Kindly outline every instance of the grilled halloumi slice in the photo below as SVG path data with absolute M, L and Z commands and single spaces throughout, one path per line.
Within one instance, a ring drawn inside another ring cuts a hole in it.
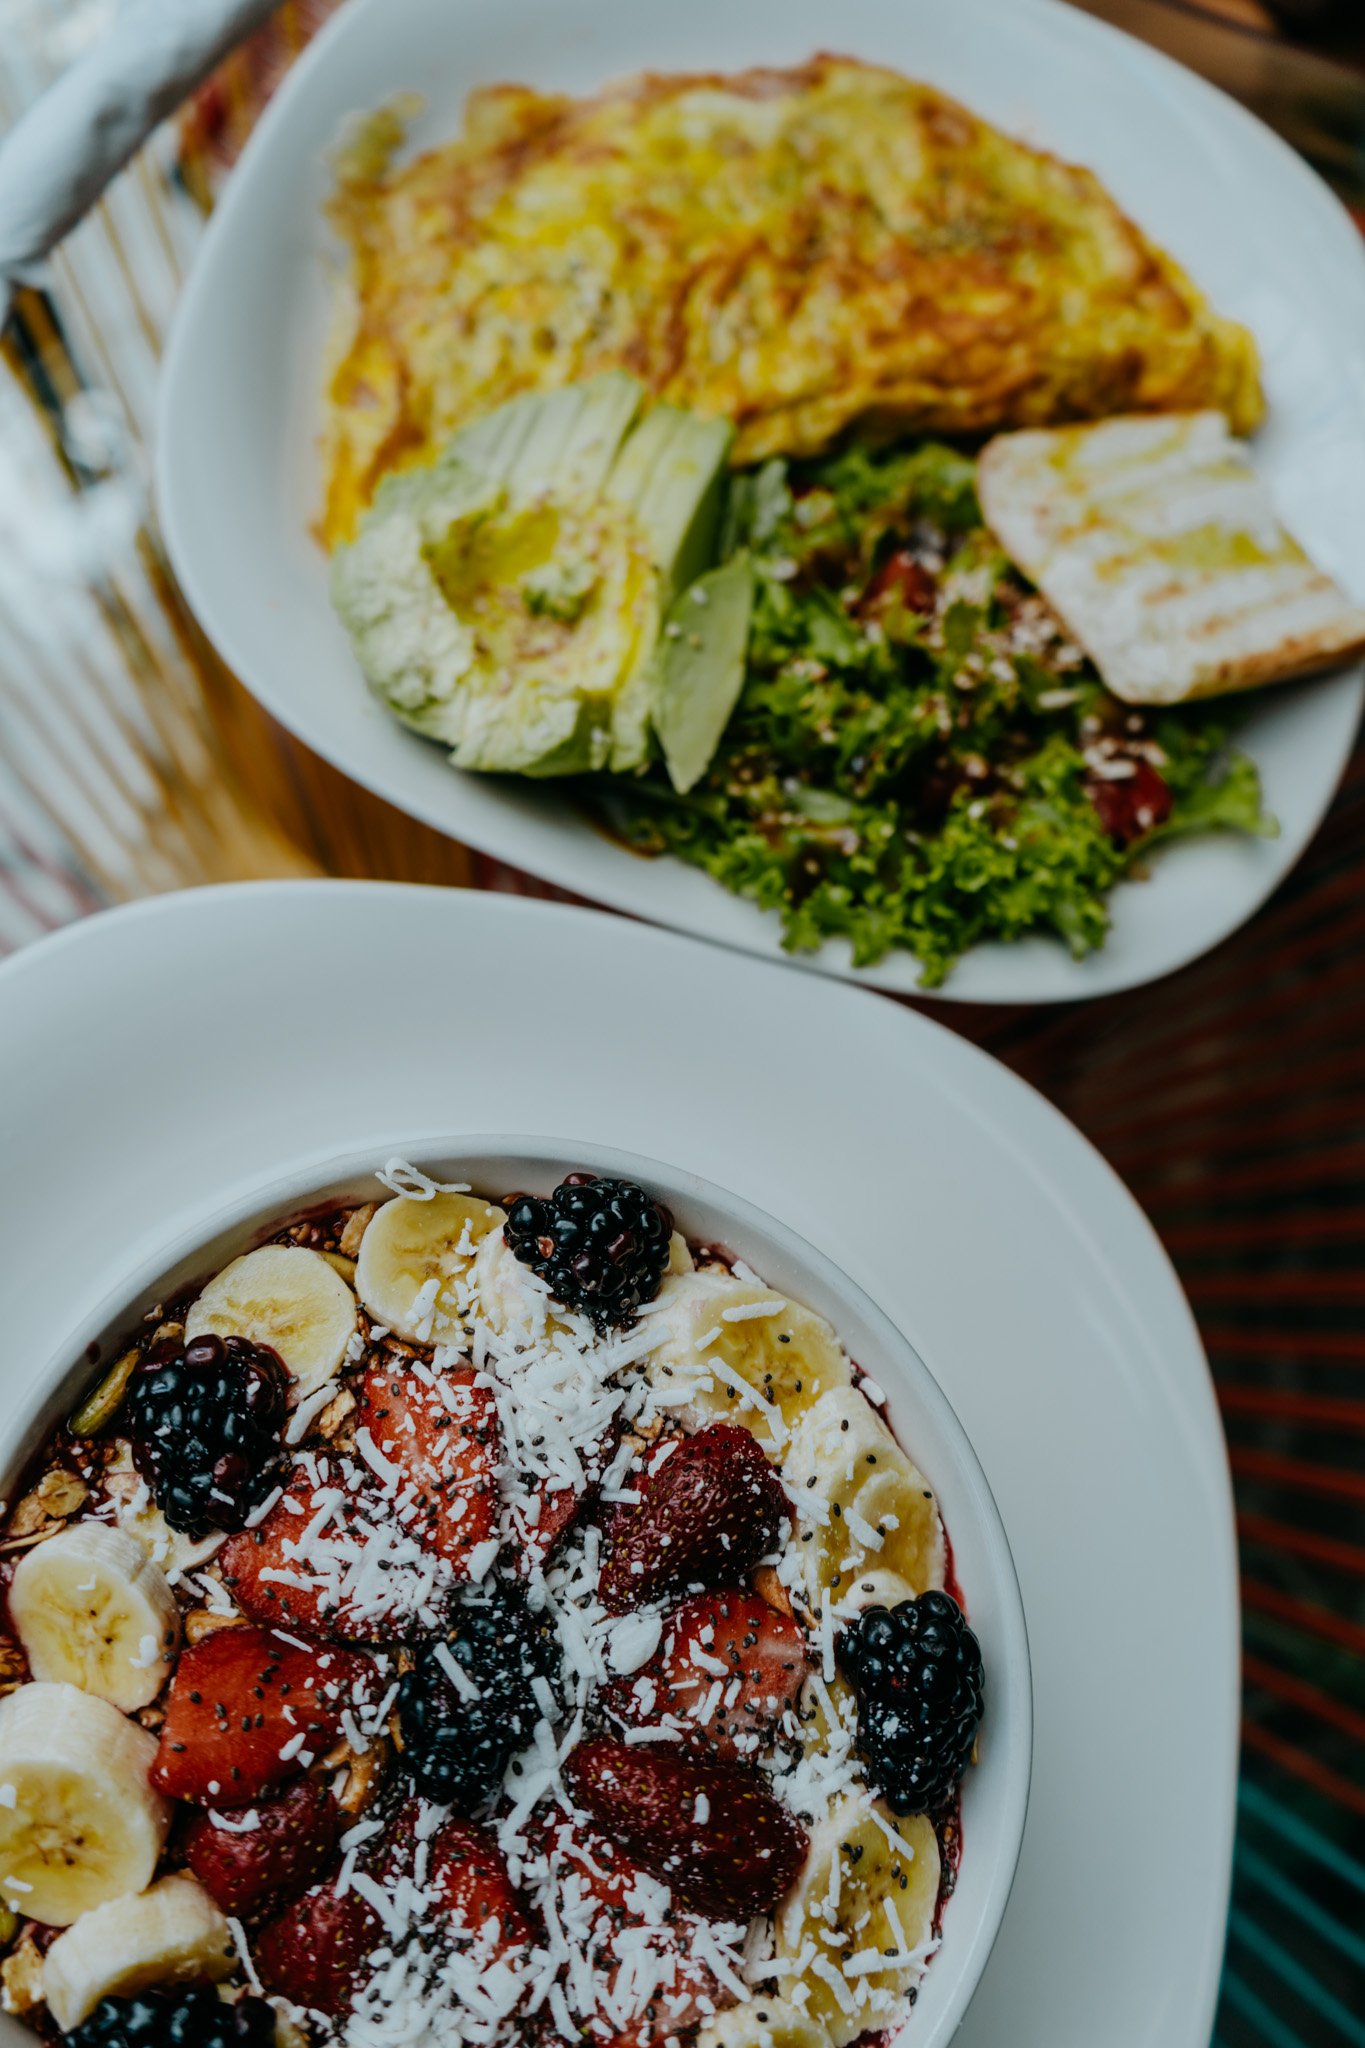
M 1365 651 L 1365 611 L 1350 602 L 1279 523 L 1268 491 L 1220 412 L 1205 411 L 1161 417 L 1124 416 L 1093 425 L 1002 434 L 980 456 L 978 486 L 985 519 L 1007 555 L 1042 591 L 1117 697 L 1134 704 L 1167 704 L 1271 683 L 1331 667 Z

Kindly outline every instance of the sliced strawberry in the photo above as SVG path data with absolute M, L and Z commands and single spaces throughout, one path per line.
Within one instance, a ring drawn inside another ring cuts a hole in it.
M 374 1670 L 368 1661 L 342 1649 L 313 1650 L 297 1646 L 266 1630 L 248 1627 L 222 1628 L 182 1651 L 172 1682 L 150 1779 L 166 1795 L 224 1809 L 250 1804 L 274 1786 L 297 1775 L 337 1738 L 342 1712 L 365 1694 Z
M 465 1367 L 428 1382 L 417 1374 L 375 1366 L 357 1384 L 353 1451 L 311 1454 L 299 1461 L 284 1494 L 257 1528 L 234 1535 L 219 1554 L 219 1567 L 243 1611 L 253 1619 L 316 1637 L 346 1642 L 386 1641 L 439 1630 L 451 1587 L 469 1577 L 469 1553 L 496 1533 L 498 1436 L 494 1396 Z
M 579 1492 L 571 1486 L 554 1488 L 548 1480 L 541 1480 L 533 1491 L 534 1512 L 527 1511 L 524 1521 L 524 1547 L 519 1563 L 523 1568 L 544 1563 L 564 1535 L 590 1503 L 591 1494 Z
M 367 1957 L 386 1938 L 380 1917 L 354 1889 L 338 1894 L 334 1880 L 313 1886 L 260 1931 L 254 1945 L 254 1963 L 265 1986 L 300 2006 L 333 2016 L 344 2013 L 364 1979 Z
M 281 1499 L 258 1526 L 232 1535 L 217 1556 L 220 1572 L 242 1611 L 252 1620 L 321 1639 L 349 1640 L 347 1613 L 329 1592 L 323 1575 L 297 1556 L 297 1547 L 313 1516 L 313 1501 L 319 1491 L 305 1466 L 297 1467 Z
M 638 1486 L 643 1500 L 613 1517 L 605 1536 L 605 1559 L 600 1576 L 600 1595 L 607 1608 L 616 1613 L 689 1587 L 733 1581 L 773 1547 L 790 1518 L 790 1507 L 779 1479 L 753 1436 L 744 1428 L 722 1422 L 681 1440 L 672 1450 L 656 1445 L 647 1453 Z
M 306 2007 L 335 2016 L 345 2010 L 366 1978 L 366 1960 L 375 1948 L 403 1937 L 385 1926 L 371 1901 L 376 1884 L 413 1927 L 419 1927 L 425 1945 L 442 1936 L 452 1948 L 477 1943 L 477 1962 L 484 1970 L 498 1958 L 533 1941 L 534 1932 L 495 1839 L 486 1830 L 459 1820 L 445 1820 L 430 1835 L 422 1832 L 423 1803 L 411 1799 L 401 1808 L 388 1829 L 360 1852 L 360 1874 L 339 1894 L 336 1877 L 313 1886 L 260 1931 L 255 1948 L 257 1966 L 267 1987 Z
M 576 1950 L 594 1977 L 606 1980 L 609 1989 L 601 2004 L 619 2017 L 608 2020 L 602 2012 L 584 2020 L 584 2035 L 598 2048 L 652 2048 L 685 2033 L 701 2019 L 732 1999 L 696 1952 L 700 1917 L 649 1893 L 658 1885 L 619 1845 L 607 1837 L 559 1815 L 546 1827 L 544 1841 L 556 1918 L 572 1935 Z M 642 1985 L 637 2002 L 630 1994 L 633 1979 Z M 649 1964 L 639 1953 L 643 1945 Z
M 484 1934 L 497 1922 L 500 1949 L 528 1946 L 534 1940 L 533 1927 L 513 1886 L 505 1859 L 495 1839 L 485 1830 L 465 1821 L 453 1819 L 446 1821 L 432 1839 L 426 1887 L 436 1898 L 452 1925 L 471 1936 Z
M 669 1616 L 659 1650 L 646 1666 L 631 1677 L 614 1681 L 601 1696 L 606 1712 L 622 1726 L 644 1726 L 671 1719 L 681 1723 L 686 1746 L 725 1759 L 753 1756 L 790 1706 L 794 1707 L 811 1665 L 804 1633 L 796 1622 L 747 1589 L 696 1594 Z
M 775 1799 L 755 1773 L 739 1764 L 698 1761 L 605 1738 L 580 1744 L 566 1761 L 565 1777 L 574 1800 L 648 1872 L 667 1884 L 682 1902 L 705 1913 L 723 1913 L 740 1920 L 773 1909 L 794 1880 L 808 1853 L 809 1837 L 794 1817 Z
M 515 1561 L 517 1570 L 523 1574 L 535 1566 L 543 1565 L 568 1530 L 595 1505 L 602 1480 L 615 1452 L 618 1439 L 615 1429 L 607 1431 L 598 1443 L 578 1451 L 587 1484 L 580 1490 L 572 1485 L 556 1485 L 548 1478 L 537 1479 L 529 1488 L 514 1480 L 508 1501 L 522 1536 L 522 1549 Z
M 315 1779 L 303 1777 L 276 1800 L 258 1804 L 253 1810 L 255 1825 L 244 1829 L 242 1823 L 249 1815 L 234 1816 L 229 1826 L 210 1812 L 194 1816 L 183 1843 L 187 1865 L 226 1914 L 247 1919 L 274 1913 L 319 1877 L 329 1860 L 342 1827 L 343 1815 L 331 1793 Z
M 477 1384 L 474 1369 L 465 1367 L 430 1377 L 389 1367 L 370 1366 L 357 1388 L 358 1406 L 353 1418 L 356 1445 L 368 1462 L 398 1468 L 392 1487 L 403 1500 L 404 1527 L 420 1542 L 447 1560 L 461 1578 L 467 1578 L 469 1554 L 496 1533 L 498 1500 L 496 1482 L 500 1451 L 496 1404 L 491 1389 Z
M 487 1955 L 530 1945 L 536 1936 L 524 1903 L 513 1885 L 505 1858 L 495 1838 L 483 1826 L 451 1817 L 423 1839 L 420 1826 L 425 1803 L 411 1800 L 399 1812 L 376 1860 L 380 1879 L 393 1883 L 399 1876 L 420 1877 L 420 1886 L 446 1933 L 458 1937 L 482 1936 L 496 1921 L 499 1935 Z M 433 1920 L 424 1920 L 424 1927 L 430 1933 Z
M 242 1611 L 255 1621 L 317 1640 L 347 1643 L 395 1642 L 440 1629 L 456 1578 L 447 1563 L 409 1537 L 394 1513 L 394 1504 L 353 1460 L 333 1455 L 317 1461 L 317 1479 L 307 1464 L 298 1465 L 283 1496 L 258 1527 L 235 1534 L 218 1554 L 219 1569 Z

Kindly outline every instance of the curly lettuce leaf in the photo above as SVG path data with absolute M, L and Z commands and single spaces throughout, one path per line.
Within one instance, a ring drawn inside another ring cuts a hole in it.
M 1027 590 L 981 525 L 970 458 L 931 442 L 908 450 L 849 449 L 818 463 L 770 462 L 732 482 L 724 544 L 747 549 L 755 577 L 746 683 L 708 773 L 682 798 L 651 774 L 610 798 L 616 826 L 641 851 L 673 853 L 780 918 L 786 948 L 812 952 L 832 937 L 846 940 L 859 967 L 906 949 L 920 961 L 922 986 L 936 988 L 973 944 L 1051 932 L 1079 958 L 1104 943 L 1112 888 L 1159 840 L 1211 829 L 1270 833 L 1254 763 L 1228 748 L 1225 724 L 1201 704 L 1166 713 L 1155 724 L 1117 705 L 1059 633 L 1038 644 L 1007 630 Z M 1093 746 L 1102 737 L 1147 748 L 1172 794 L 1170 818 L 1126 846 L 1105 832 L 1094 798 Z M 910 604 L 868 602 L 893 552 L 909 540 L 932 562 L 942 596 L 932 624 Z

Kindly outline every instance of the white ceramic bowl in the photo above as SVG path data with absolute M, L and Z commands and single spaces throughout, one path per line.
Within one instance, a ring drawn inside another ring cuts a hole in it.
M 495 1199 L 512 1188 L 547 1193 L 568 1171 L 585 1168 L 637 1181 L 667 1201 L 687 1238 L 721 1245 L 746 1259 L 768 1282 L 829 1318 L 851 1355 L 888 1393 L 888 1418 L 935 1488 L 986 1672 L 987 1705 L 976 1764 L 963 1784 L 962 1857 L 955 1892 L 944 1913 L 942 1946 L 931 1964 L 912 2016 L 896 2039 L 907 2048 L 943 2048 L 957 2029 L 989 1956 L 1011 1890 L 1026 1817 L 1032 1757 L 1032 1691 L 1024 1610 L 1008 1541 L 989 1485 L 959 1420 L 919 1354 L 867 1295 L 811 1244 L 752 1204 L 691 1173 L 611 1148 L 521 1136 L 409 1137 L 364 1152 L 302 1162 L 287 1174 L 200 1215 L 176 1242 L 146 1259 L 54 1351 L 28 1404 L 0 1414 L 0 1466 L 6 1497 L 23 1466 L 121 1348 L 143 1312 L 213 1271 L 278 1227 L 280 1220 L 316 1207 L 384 1197 L 374 1169 L 398 1156 L 442 1180 L 460 1180 Z M 12 2020 L 2 2020 L 0 2039 L 17 2047 L 35 2037 Z

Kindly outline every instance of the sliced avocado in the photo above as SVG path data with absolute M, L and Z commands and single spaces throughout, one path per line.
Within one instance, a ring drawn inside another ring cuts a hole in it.
M 461 768 L 541 776 L 641 768 L 649 757 L 656 654 L 665 614 L 682 576 L 711 558 L 729 428 L 663 406 L 639 415 L 645 387 L 624 373 L 610 372 L 576 385 L 522 397 L 458 431 L 434 463 L 385 481 L 351 546 L 338 551 L 333 568 L 332 595 L 372 687 L 413 727 L 444 742 Z
M 598 496 L 640 408 L 643 391 L 638 381 L 622 372 L 608 372 L 584 384 L 570 385 L 537 401 L 543 410 L 535 431 L 506 480 L 513 493 L 551 491 L 560 497 Z
M 501 493 L 495 503 L 452 521 L 423 551 L 445 605 L 473 634 L 477 660 L 450 706 L 452 720 L 443 730 L 457 764 L 470 769 L 545 775 L 585 772 L 610 765 L 613 704 L 658 633 L 657 575 L 639 531 L 600 499 L 559 499 L 543 493 L 523 500 Z
M 670 600 L 715 561 L 728 455 L 734 436 L 728 421 L 687 418 L 685 427 L 671 443 L 667 455 L 638 504 L 637 511 L 653 537 L 657 560 L 670 564 L 669 593 Z
M 630 507 L 649 533 L 655 559 L 665 571 L 667 604 L 714 560 L 728 455 L 735 434 L 732 425 L 723 419 L 708 419 L 662 403 L 651 409 L 622 447 L 606 485 L 607 494 Z
M 438 498 L 447 516 L 467 515 L 497 497 L 483 476 L 451 460 L 430 471 L 416 470 L 389 477 L 380 486 L 360 537 L 333 558 L 330 583 L 333 603 L 347 628 L 368 681 L 405 721 L 436 738 L 443 738 L 448 707 L 475 664 L 473 633 L 444 602 L 424 558 L 424 520 L 430 499 Z
M 614 501 L 633 507 L 639 502 L 655 469 L 662 464 L 684 418 L 689 417 L 678 408 L 660 403 L 650 408 L 618 453 L 603 487 Z
M 629 509 L 646 531 L 653 558 L 660 570 L 659 603 L 662 612 L 714 557 L 727 459 L 734 432 L 727 421 L 707 421 L 682 409 L 662 404 L 652 407 L 624 442 L 604 487 L 608 496 Z M 618 698 L 613 717 L 610 769 L 627 773 L 646 761 L 657 689 L 656 662 L 641 667 Z
M 504 483 L 535 426 L 540 400 L 533 397 L 513 400 L 480 417 L 455 433 L 436 458 L 433 468 L 438 471 L 453 464 L 467 466 L 484 476 L 491 485 Z
M 743 687 L 753 594 L 753 577 L 748 557 L 741 554 L 698 578 L 674 601 L 657 657 L 652 717 L 671 781 L 678 793 L 687 793 L 706 772 Z

